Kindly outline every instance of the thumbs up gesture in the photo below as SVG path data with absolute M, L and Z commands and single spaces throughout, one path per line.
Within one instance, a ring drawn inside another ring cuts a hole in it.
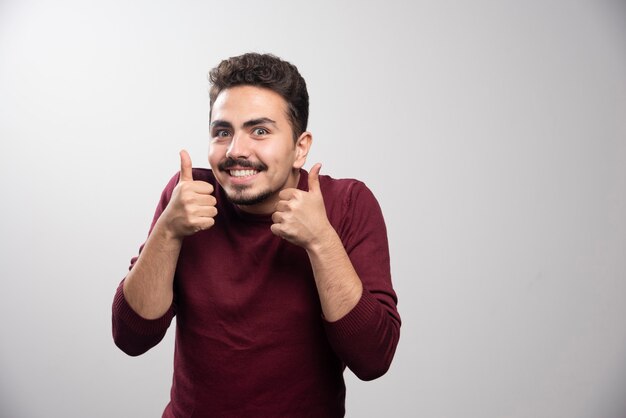
M 332 228 L 328 220 L 319 181 L 319 173 L 322 165 L 317 163 L 312 168 L 309 174 L 308 181 L 309 188 L 308 192 L 293 188 L 282 190 L 279 194 L 279 201 L 272 216 L 273 224 L 270 229 L 274 234 L 308 250 L 323 240 L 326 235 Z
M 174 238 L 182 238 L 193 234 L 199 231 L 211 228 L 214 224 L 217 212 L 215 198 L 212 194 L 214 190 L 212 184 L 202 181 L 194 181 L 192 171 L 192 161 L 187 151 L 181 150 L 180 155 L 181 165 L 179 182 L 173 191 L 171 199 L 158 221 L 164 223 L 165 228 Z

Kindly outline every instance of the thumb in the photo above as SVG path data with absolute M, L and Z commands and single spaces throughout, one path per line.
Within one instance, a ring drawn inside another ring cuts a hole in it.
M 193 181 L 192 168 L 192 164 L 190 156 L 186 150 L 181 150 L 180 153 L 181 165 L 179 181 L 181 182 L 186 181 Z
M 313 192 L 317 193 L 320 192 L 319 173 L 321 169 L 321 163 L 316 163 L 311 169 L 308 176 L 308 186 L 309 192 Z

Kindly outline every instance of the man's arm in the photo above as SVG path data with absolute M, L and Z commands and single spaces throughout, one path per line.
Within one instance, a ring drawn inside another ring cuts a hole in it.
M 306 249 L 310 260 L 324 316 L 327 321 L 334 322 L 342 318 L 355 307 L 361 298 L 363 290 L 362 284 L 350 260 L 336 231 L 330 225 L 325 233 L 321 234 L 316 241 Z
M 281 198 L 272 217 L 274 223 L 271 227 L 273 233 L 305 249 L 310 259 L 324 316 L 329 321 L 333 322 L 339 319 L 349 312 L 357 303 L 361 297 L 362 285 L 336 232 L 328 220 L 326 213 L 319 183 L 319 172 L 322 165 L 318 164 L 311 169 L 308 180 L 309 188 L 308 192 L 295 189 L 286 189 L 279 194 Z
M 217 213 L 215 198 L 211 195 L 213 188 L 211 184 L 193 180 L 191 159 L 186 151 L 181 151 L 181 169 L 178 183 L 173 189 L 171 198 L 162 212 L 156 220 L 147 240 L 131 270 L 122 284 L 123 295 L 117 295 L 114 304 L 114 338 L 119 345 L 118 340 L 125 340 L 131 331 L 129 324 L 141 322 L 141 319 L 150 321 L 154 324 L 160 324 L 160 320 L 171 310 L 173 301 L 173 283 L 177 263 L 184 237 L 209 228 L 214 224 L 214 217 Z M 156 344 L 162 337 L 160 328 L 146 332 L 155 331 L 154 335 L 160 335 L 152 345 Z M 119 320 L 120 315 L 127 320 Z M 118 320 L 116 324 L 116 313 Z
M 215 199 L 211 194 L 214 188 L 209 183 L 193 180 L 191 159 L 186 151 L 181 151 L 181 168 L 179 182 L 172 193 L 172 197 L 166 208 L 157 221 L 135 265 L 124 282 L 124 295 L 131 307 L 141 316 L 147 319 L 159 318 L 170 308 L 173 298 L 173 281 L 178 258 L 184 237 L 209 228 L 214 225 L 214 217 L 217 213 Z
M 176 266 L 182 244 L 182 240 L 172 235 L 162 222 L 157 221 L 142 250 L 136 262 L 123 283 L 123 295 L 130 306 L 137 314 L 143 318 L 151 320 L 159 318 L 167 312 L 172 304 L 173 298 L 173 283 Z
M 363 231 L 364 236 L 357 238 L 358 243 L 352 246 L 349 254 L 338 234 L 328 220 L 319 183 L 320 165 L 315 165 L 309 175 L 309 192 L 289 188 L 281 193 L 281 199 L 273 216 L 272 232 L 305 249 L 309 255 L 324 316 L 328 337 L 336 352 L 357 376 L 364 380 L 370 380 L 380 376 L 386 372 L 392 360 L 399 337 L 400 320 L 395 307 L 395 294 L 392 289 L 388 272 L 389 266 L 388 250 L 382 215 L 374 209 L 375 219 L 367 220 L 369 231 Z M 359 263 L 360 274 L 351 259 Z M 375 201 L 366 201 L 368 206 L 377 205 Z

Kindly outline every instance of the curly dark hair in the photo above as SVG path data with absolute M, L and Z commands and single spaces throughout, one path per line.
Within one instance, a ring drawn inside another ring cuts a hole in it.
M 224 60 L 210 71 L 208 77 L 211 84 L 210 93 L 210 110 L 219 94 L 224 89 L 241 85 L 250 85 L 269 89 L 280 95 L 287 103 L 288 117 L 293 131 L 294 141 L 306 130 L 308 121 L 309 107 L 309 98 L 305 81 L 294 65 L 271 54 L 248 53 Z

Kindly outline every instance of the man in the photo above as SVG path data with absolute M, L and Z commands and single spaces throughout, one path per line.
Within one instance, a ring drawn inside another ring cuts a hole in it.
M 173 386 L 163 417 L 344 417 L 345 386 L 342 373 L 347 365 L 362 380 L 376 379 L 387 371 L 398 343 L 400 323 L 390 277 L 388 246 L 384 222 L 378 203 L 364 184 L 355 180 L 338 180 L 319 174 L 321 165 L 317 163 L 308 174 L 303 168 L 313 139 L 307 130 L 308 96 L 305 82 L 296 67 L 272 55 L 246 54 L 223 61 L 210 72 L 210 141 L 209 161 L 211 169 L 194 169 L 187 151 L 180 152 L 181 168 L 164 189 L 147 239 L 118 289 L 113 304 L 113 332 L 115 343 L 129 355 L 140 355 L 161 341 L 173 317 L 177 317 Z

